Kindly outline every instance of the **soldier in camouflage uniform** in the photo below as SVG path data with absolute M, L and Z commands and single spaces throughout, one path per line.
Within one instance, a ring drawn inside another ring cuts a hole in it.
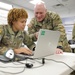
M 32 50 L 35 46 L 35 45 L 32 40 L 29 36 L 24 30 L 28 16 L 27 12 L 23 9 L 18 8 L 14 8 L 10 10 L 8 14 L 8 25 L 0 25 L 0 54 L 4 54 L 5 52 L 11 48 L 12 49 L 13 49 L 16 54 L 19 53 L 32 54 Z M 22 47 L 22 43 L 25 43 L 23 44 L 27 45 L 28 48 Z
M 74 23 L 72 34 L 72 39 L 75 40 L 75 25 Z
M 74 24 L 72 34 L 72 39 L 74 45 L 75 43 L 75 22 Z M 75 54 L 75 49 L 73 49 L 74 51 Z
M 28 25 L 28 30 L 29 34 L 33 39 L 33 41 L 36 41 L 38 39 L 34 36 L 38 36 L 36 35 L 39 30 L 42 29 L 46 29 L 50 30 L 59 31 L 61 32 L 61 34 L 57 48 L 58 49 L 60 50 L 58 50 L 59 54 L 61 49 L 62 50 L 65 52 L 71 52 L 71 49 L 68 43 L 66 36 L 64 27 L 60 18 L 58 14 L 54 12 L 50 12 L 52 11 L 48 12 L 44 3 L 42 2 L 38 3 L 37 3 L 34 8 L 34 11 L 35 17 L 33 18 L 32 19 Z

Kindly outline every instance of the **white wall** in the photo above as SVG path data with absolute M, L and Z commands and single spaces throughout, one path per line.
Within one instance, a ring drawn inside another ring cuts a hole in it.
M 71 17 L 68 17 L 62 18 L 63 24 L 65 28 L 67 36 L 67 39 L 70 40 L 72 39 L 72 34 L 73 28 L 75 21 L 75 16 Z
M 28 16 L 27 25 L 30 21 L 32 17 L 33 19 L 34 13 L 34 12 L 28 9 L 26 9 L 28 13 Z M 28 29 L 26 25 L 25 31 L 26 30 Z

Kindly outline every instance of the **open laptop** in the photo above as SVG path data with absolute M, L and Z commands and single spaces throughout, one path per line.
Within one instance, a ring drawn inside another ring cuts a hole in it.
M 35 52 L 34 50 L 34 55 L 32 57 L 35 58 L 43 58 L 50 55 L 55 54 L 57 45 L 58 45 L 59 38 L 60 36 L 60 32 L 59 31 L 55 31 L 44 29 L 40 29 L 37 42 L 36 45 Z M 16 57 L 22 59 L 20 60 L 25 60 L 26 58 L 24 57 L 31 57 L 31 56 L 24 55 L 18 54 L 17 53 Z M 1 57 L 0 59 L 2 60 L 2 58 L 3 57 L 4 59 L 3 60 L 4 61 L 9 61 L 9 60 L 5 58 L 4 57 L 5 56 L 2 56 Z
M 33 58 L 42 58 L 46 56 L 48 56 L 54 54 L 55 54 L 58 43 L 60 35 L 60 32 L 59 31 L 55 31 L 44 29 L 40 29 L 38 38 L 35 50 Z
M 35 52 L 34 50 L 34 55 L 33 56 L 23 55 L 19 54 L 16 56 L 20 56 L 24 58 L 26 57 L 31 58 L 43 58 L 47 56 L 55 54 L 58 43 L 60 35 L 60 32 L 59 31 L 55 31 L 44 29 L 40 29 L 37 42 L 36 45 Z

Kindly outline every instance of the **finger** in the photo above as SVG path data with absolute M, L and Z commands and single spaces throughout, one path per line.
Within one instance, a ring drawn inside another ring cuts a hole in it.
M 29 54 L 32 54 L 32 51 L 31 50 L 27 50 L 28 55 Z

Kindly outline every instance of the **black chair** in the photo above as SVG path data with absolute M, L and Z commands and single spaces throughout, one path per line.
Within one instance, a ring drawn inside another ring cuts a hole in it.
M 75 44 L 75 40 L 69 40 L 68 43 L 71 44 Z
M 75 44 L 75 40 L 69 40 L 68 42 L 71 46 L 71 44 Z M 75 48 L 71 48 L 73 53 L 75 53 Z

